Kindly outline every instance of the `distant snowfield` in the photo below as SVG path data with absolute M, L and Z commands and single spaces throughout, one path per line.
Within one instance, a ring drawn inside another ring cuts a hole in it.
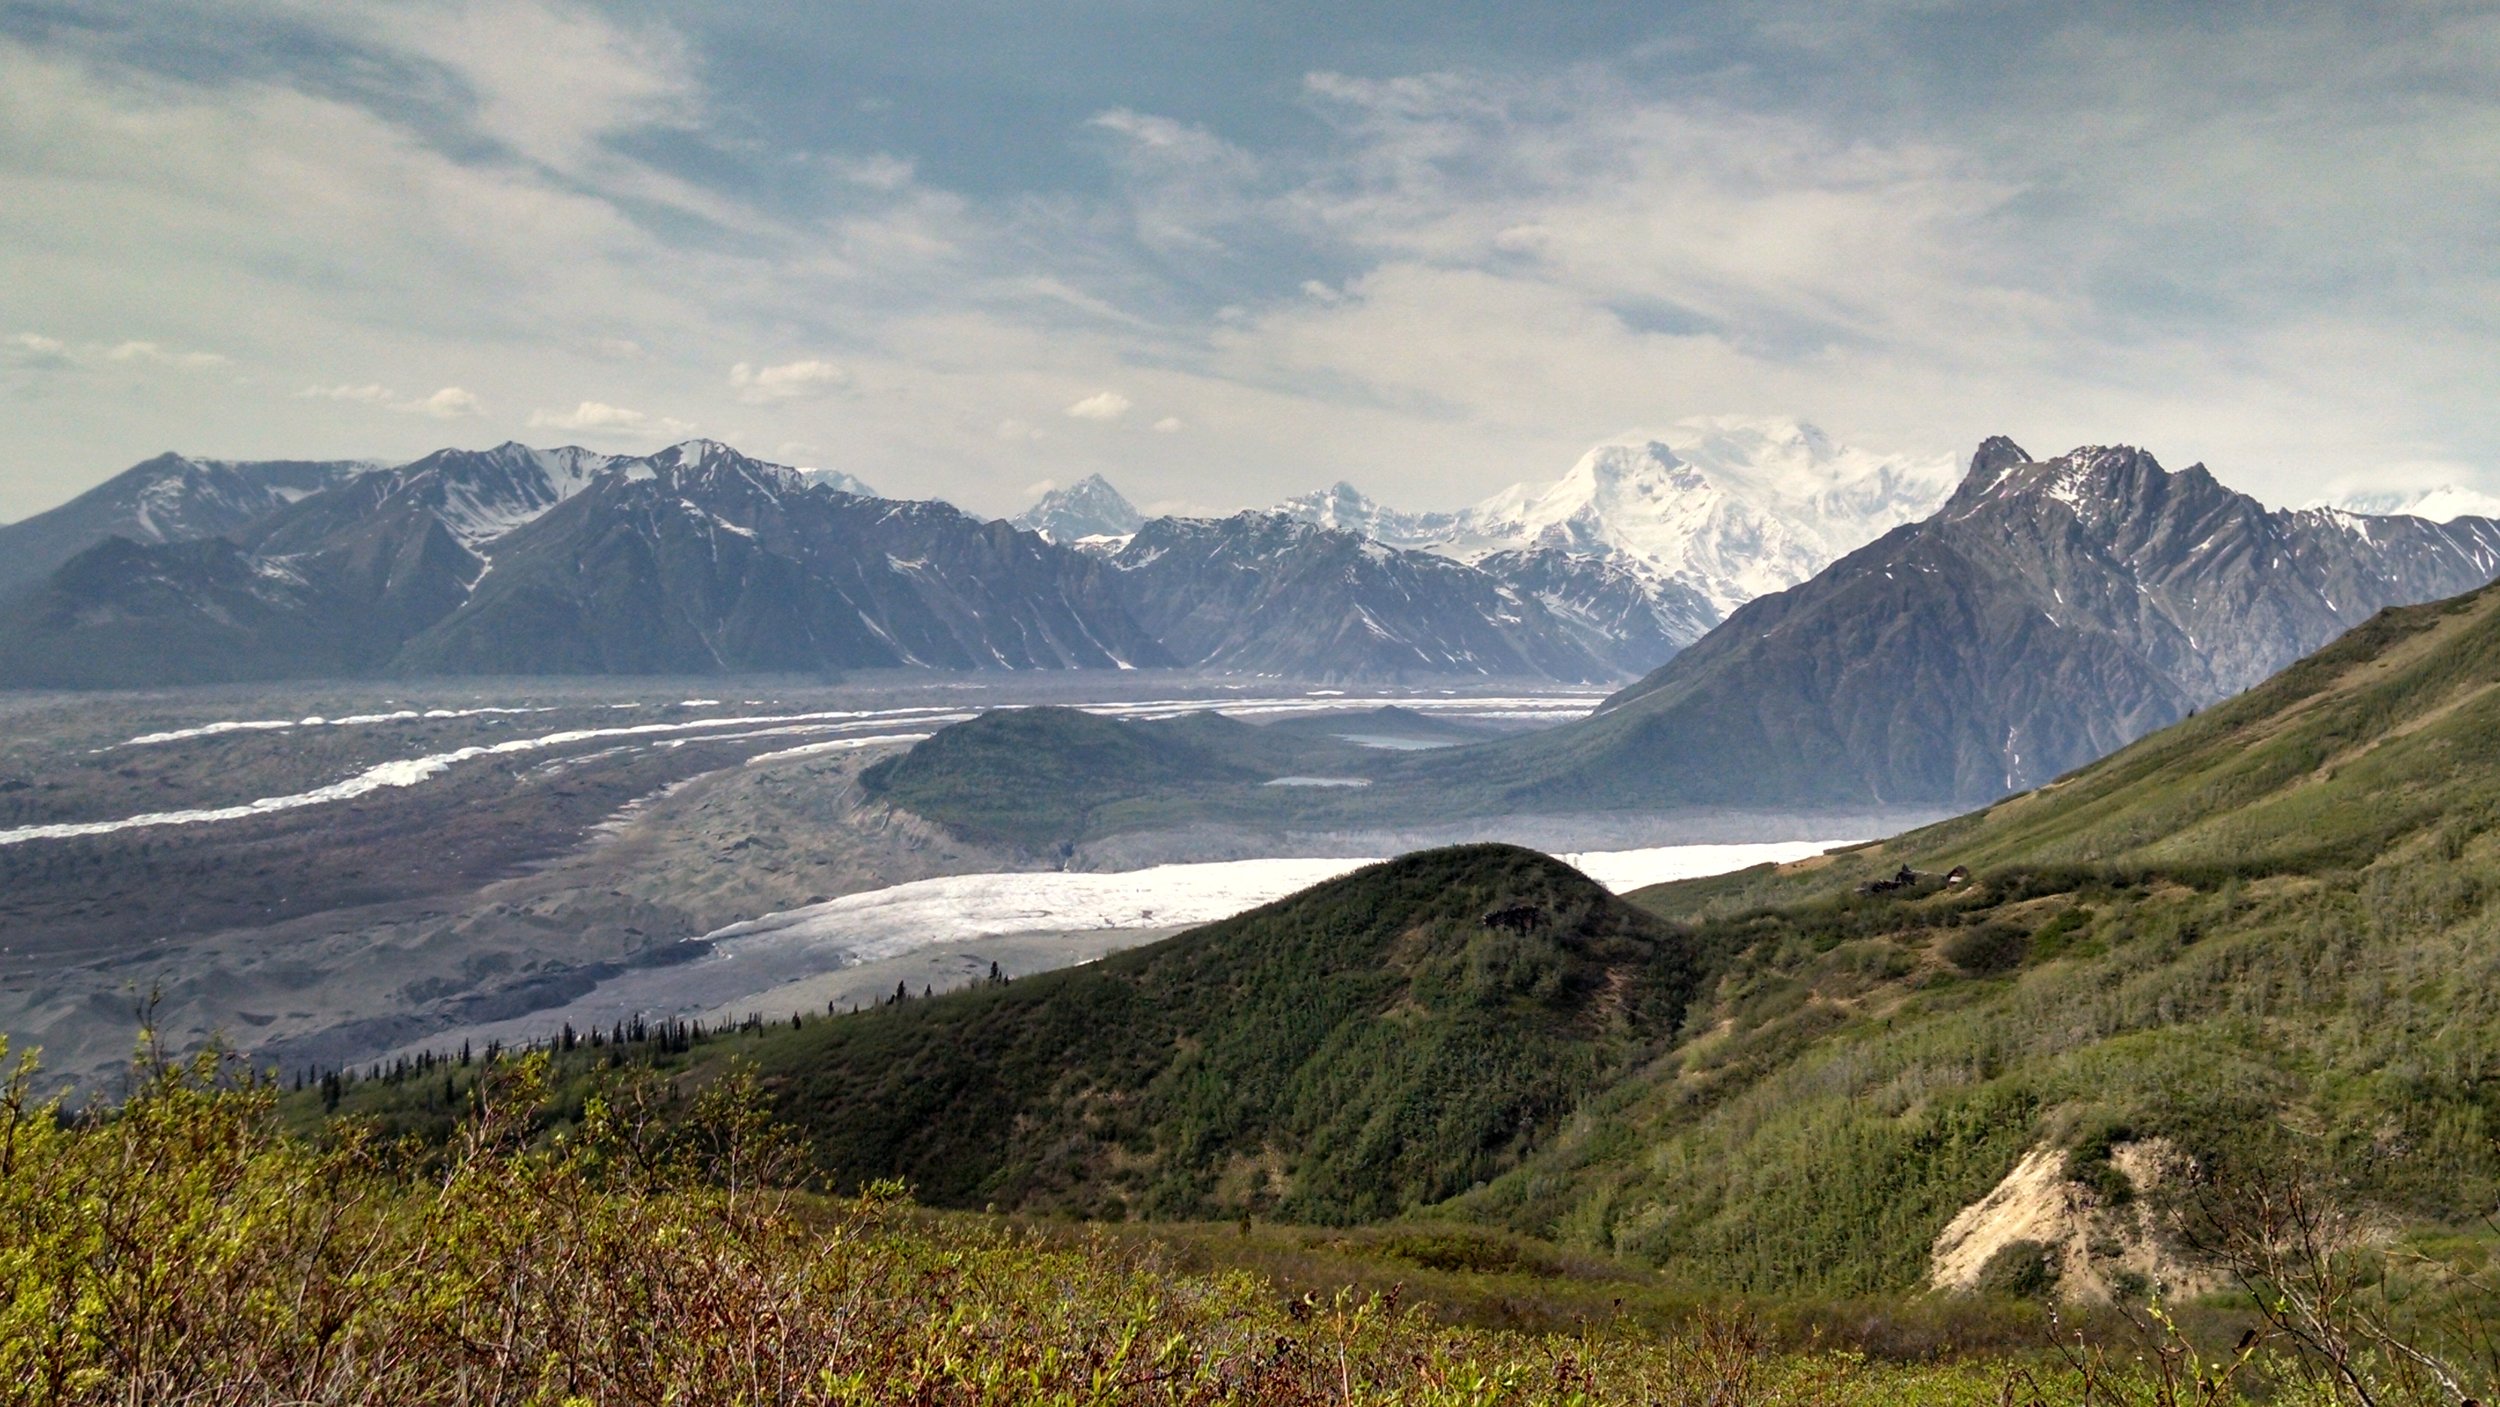
M 810 736 L 823 739 L 749 759 L 749 765 L 841 750 L 919 742 L 937 727 L 971 718 L 976 711 L 956 704 L 755 715 L 735 714 L 660 723 L 566 730 L 385 762 L 318 788 L 227 805 L 152 812 L 104 820 L 37 824 L 0 830 L 0 846 L 107 834 L 139 828 L 212 824 L 319 806 L 431 781 L 463 762 L 611 740 L 652 747 L 682 747 L 686 742 Z M 1564 721 L 1588 715 L 1601 695 L 1575 692 L 1518 696 L 1349 696 L 1333 690 L 1308 695 L 1215 699 L 1172 699 L 1077 705 L 1086 711 L 1113 718 L 1160 719 L 1211 709 L 1236 717 L 1370 710 L 1392 705 L 1445 718 L 1543 723 Z M 132 747 L 211 741 L 235 735 L 554 711 L 546 708 L 484 706 L 464 709 L 409 710 L 328 718 L 225 720 L 133 737 L 118 746 Z M 719 707 L 718 700 L 690 699 L 676 708 Z
M 730 926 L 703 936 L 723 958 L 808 947 L 839 954 L 842 966 L 892 956 L 936 944 L 1009 934 L 1193 926 L 1232 916 L 1374 863 L 1378 858 L 1276 858 L 1162 865 L 1128 872 L 1010 872 L 933 878 L 858 894 Z M 1808 857 L 1851 840 L 1690 845 L 1567 854 L 1558 857 L 1614 892 Z
M 490 1040 L 518 1043 L 550 1038 L 565 1026 L 602 1029 L 639 1017 L 720 1019 L 818 1010 L 866 973 L 880 991 L 900 977 L 909 986 L 977 972 L 991 957 L 1005 958 L 1011 972 L 1046 971 L 1236 915 L 1377 862 L 1370 858 L 1267 858 L 1163 865 L 1123 872 L 994 872 L 934 878 L 869 891 L 725 927 L 695 939 L 705 950 L 690 961 L 626 970 L 563 1005 L 429 1037 L 399 1053 Z M 1684 845 L 1567 854 L 1559 856 L 1613 891 L 1810 857 L 1849 839 L 1796 842 Z

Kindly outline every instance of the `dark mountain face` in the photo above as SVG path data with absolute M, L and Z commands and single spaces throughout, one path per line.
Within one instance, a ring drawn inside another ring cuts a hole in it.
M 573 447 L 542 451 L 510 442 L 486 451 L 445 449 L 396 468 L 375 470 L 268 515 L 236 535 L 246 545 L 263 554 L 282 555 L 317 550 L 338 538 L 367 532 L 377 519 L 404 523 L 423 517 L 435 520 L 464 545 L 475 546 L 505 534 L 580 491 L 603 472 L 627 461 Z
M 170 452 L 141 463 L 61 506 L 0 528 L 0 596 L 39 581 L 73 557 L 113 536 L 144 545 L 228 535 L 288 504 L 345 481 L 373 466 L 347 461 L 279 461 L 237 462 L 191 459 Z
M 1624 556 L 1541 547 L 1491 553 L 1472 565 L 1541 604 L 1550 616 L 1588 651 L 1626 675 L 1653 670 L 1709 631 L 1721 618 L 1715 605 L 1693 588 L 1663 576 Z
M 482 452 L 447 451 L 398 469 L 376 472 L 285 507 L 237 532 L 247 545 L 108 541 L 60 569 L 0 631 L 0 684 L 67 687 L 418 672 L 556 673 L 770 671 L 922 664 L 950 668 L 1105 668 L 1169 663 L 1118 604 L 1102 562 L 939 504 L 863 499 L 701 441 L 637 461 L 513 446 Z
M 74 558 L 37 589 L 20 595 L 0 617 L 0 684 L 16 687 L 103 688 L 367 674 L 382 666 L 413 624 L 435 616 L 477 561 L 433 523 L 402 537 L 375 533 L 336 551 L 293 558 L 258 558 L 224 537 L 145 545 L 114 537 Z
M 1223 519 L 1158 519 L 1145 524 L 1109 562 L 1130 613 L 1181 662 L 1210 668 L 1336 678 L 1384 678 L 1460 674 L 1551 678 L 1576 682 L 1620 676 L 1612 666 L 1533 598 L 1480 570 L 1428 553 L 1392 549 L 1350 532 L 1320 528 L 1279 513 L 1250 512 Z
M 1945 509 L 1852 554 L 1803 586 L 1751 602 L 1672 662 L 1610 700 L 1593 720 L 1502 748 L 1498 769 L 1517 800 L 1653 804 L 1968 803 L 2036 785 L 2263 679 L 2384 608 L 2468 591 L 2500 572 L 2500 522 L 2366 517 L 2327 511 L 2273 511 L 2220 485 L 2200 466 L 2173 475 L 2140 450 L 2097 447 L 2037 463 L 2007 440 L 1989 440 Z
M 1167 664 L 1168 658 L 1119 606 L 1101 562 L 997 522 L 980 522 L 944 504 L 870 499 L 806 485 L 794 475 L 722 452 L 692 460 L 655 458 L 601 478 L 592 488 L 493 545 L 494 566 L 465 605 L 408 645 L 398 666 L 420 672 L 592 673 L 766 671 L 922 665 L 950 668 L 1111 668 Z

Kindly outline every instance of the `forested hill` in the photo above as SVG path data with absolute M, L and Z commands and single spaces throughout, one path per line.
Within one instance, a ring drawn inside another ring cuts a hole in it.
M 784 1113 L 806 1131 L 836 1185 L 902 1175 L 927 1201 L 1187 1218 L 1240 1212 L 1338 1224 L 1380 1219 L 1451 1197 L 1518 1163 L 1580 1101 L 1671 1041 L 1705 966 L 1669 929 L 1550 857 L 1506 846 L 1473 846 L 1410 854 L 1186 935 L 1077 968 L 809 1026 L 769 1044 L 762 1070 Z

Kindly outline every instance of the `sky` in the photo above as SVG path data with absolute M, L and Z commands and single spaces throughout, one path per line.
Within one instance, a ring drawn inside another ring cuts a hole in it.
M 1700 415 L 1791 415 L 1878 452 L 1953 455 L 2000 431 L 2044 455 L 2083 443 L 2136 443 L 2277 503 L 2500 482 L 2500 6 L 2419 1 L 2164 4 L 1997 0 L 1773 0 L 1688 4 L 1259 0 L 842 0 L 821 4 L 622 0 L 0 0 L 0 521 L 43 510 L 148 455 L 398 458 L 509 439 L 637 452 L 700 434 L 779 462 L 849 470 L 886 492 L 1011 512 L 1040 487 L 1100 471 L 1150 510 L 1231 509 L 1346 479 L 1397 505 L 1438 509 L 1563 471 L 1588 445 Z

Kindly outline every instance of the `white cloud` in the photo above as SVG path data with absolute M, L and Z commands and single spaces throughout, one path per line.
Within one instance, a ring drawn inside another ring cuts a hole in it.
M 1178 416 L 1167 416 L 1155 422 L 1152 428 L 1156 431 L 1162 433 L 1176 433 L 1186 427 L 1184 423 Z
M 1101 422 L 1115 422 L 1126 416 L 1134 406 L 1131 400 L 1118 392 L 1106 390 L 1084 398 L 1068 406 L 1064 413 L 1071 418 Z
M 33 333 L 17 333 L 8 340 L 13 344 L 36 355 L 55 356 L 66 350 L 66 344 L 57 339 Z
M 809 359 L 759 368 L 749 363 L 736 363 L 731 370 L 731 383 L 737 390 L 737 400 L 747 404 L 767 404 L 786 400 L 821 396 L 850 384 L 850 376 L 839 365 L 823 360 Z
M 321 399 L 370 405 L 404 414 L 421 415 L 439 419 L 455 419 L 483 414 L 483 408 L 476 395 L 458 387 L 445 387 L 427 396 L 410 398 L 404 397 L 379 384 L 311 386 L 297 393 L 297 399 Z
M 342 384 L 328 387 L 318 386 L 308 387 L 297 393 L 298 399 L 321 399 L 377 405 L 386 405 L 395 399 L 394 393 L 380 384 L 354 385 Z
M 1003 442 L 1016 443 L 1039 441 L 1048 438 L 1046 431 L 1024 420 L 1011 417 L 998 422 L 992 430 L 992 438 Z
M 597 437 L 641 439 L 656 436 L 675 438 L 691 434 L 697 427 L 691 422 L 595 401 L 583 401 L 570 411 L 533 410 L 527 422 L 530 427 L 552 429 Z
M 426 415 L 440 419 L 451 419 L 483 414 L 483 409 L 478 399 L 473 393 L 458 387 L 444 387 L 425 397 L 393 408 Z
M 132 340 L 114 345 L 103 352 L 103 359 L 114 362 L 133 362 L 167 366 L 185 370 L 209 370 L 229 364 L 229 358 L 216 353 L 172 350 L 154 341 Z

